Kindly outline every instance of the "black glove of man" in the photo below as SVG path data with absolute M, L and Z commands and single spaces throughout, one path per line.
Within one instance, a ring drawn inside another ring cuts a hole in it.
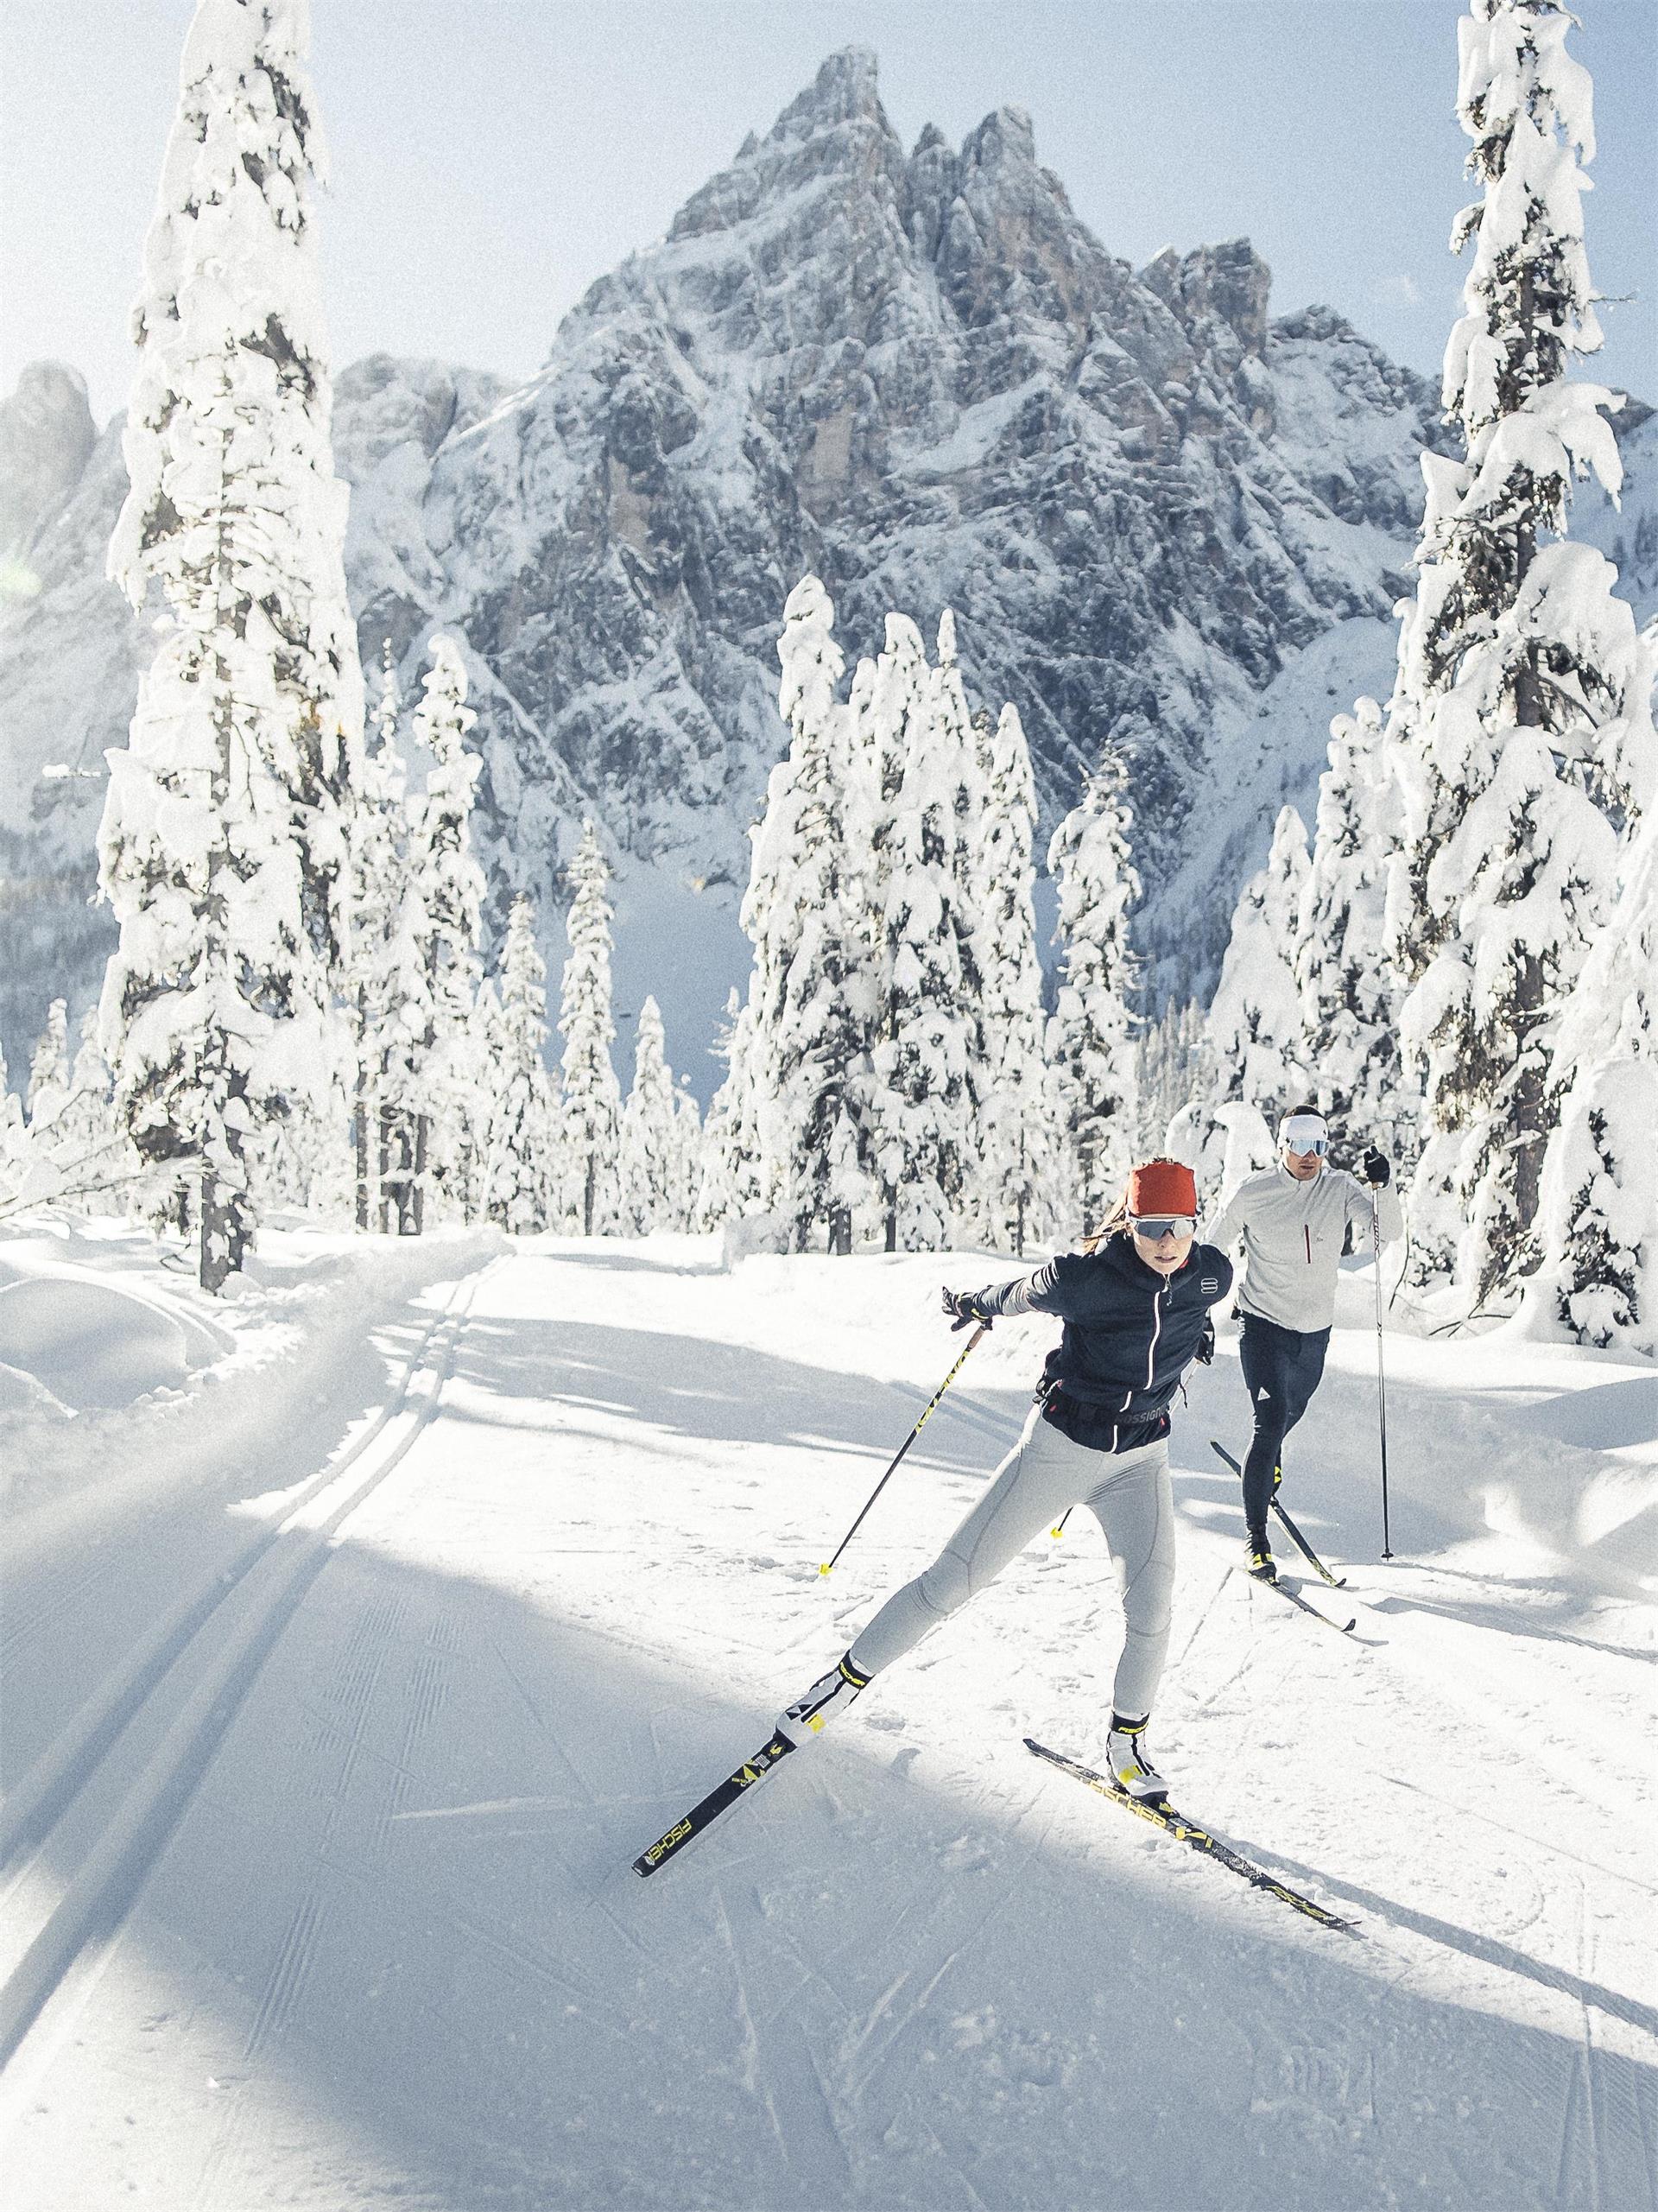
M 1216 1352 L 1216 1334 L 1212 1319 L 1206 1318 L 1195 1348 L 1194 1357 L 1198 1364 L 1207 1366 L 1212 1364 Z
M 975 1294 L 952 1291 L 946 1288 L 941 1293 L 944 1312 L 952 1317 L 952 1328 L 957 1331 L 975 1324 L 990 1327 L 995 1318 L 983 1305 Z
M 1390 1162 L 1373 1145 L 1362 1162 L 1365 1178 L 1371 1186 L 1383 1186 L 1390 1182 L 1392 1170 Z

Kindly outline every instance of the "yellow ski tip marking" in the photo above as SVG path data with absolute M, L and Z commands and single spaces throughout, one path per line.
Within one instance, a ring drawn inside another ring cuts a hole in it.
M 820 1566 L 819 1572 L 820 1577 L 826 1576 L 832 1572 L 831 1564 L 824 1563 Z
M 1062 1528 L 1055 1524 L 1050 1531 L 1051 1537 L 1057 1541 L 1062 1537 Z

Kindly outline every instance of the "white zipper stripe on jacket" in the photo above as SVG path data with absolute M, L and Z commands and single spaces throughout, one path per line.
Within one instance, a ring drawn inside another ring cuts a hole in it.
M 1159 1290 L 1154 1293 L 1154 1326 L 1149 1348 L 1147 1387 L 1150 1389 L 1155 1375 L 1155 1353 L 1161 1330 L 1161 1300 L 1167 1293 L 1168 1286 L 1166 1283 Z
M 1166 1282 L 1160 1290 L 1154 1292 L 1154 1325 L 1149 1346 L 1147 1387 L 1150 1387 L 1154 1379 L 1155 1347 L 1161 1331 L 1161 1298 L 1166 1295 L 1169 1286 Z M 1130 1406 L 1135 1389 L 1130 1385 L 1118 1413 L 1127 1411 Z M 1113 1423 L 1111 1448 L 1115 1451 L 1119 1423 Z

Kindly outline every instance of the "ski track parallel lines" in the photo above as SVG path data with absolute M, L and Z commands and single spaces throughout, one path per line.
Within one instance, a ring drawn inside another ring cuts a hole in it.
M 330 1556 L 336 1532 L 396 1469 L 435 1415 L 476 1292 L 491 1262 L 457 1283 L 437 1326 L 427 1333 L 421 1360 L 430 1377 L 407 1434 L 349 1486 L 324 1518 L 295 1531 L 291 1556 L 265 1545 L 263 1582 L 244 1575 L 209 1611 L 224 1613 L 228 1625 L 224 1645 L 166 1724 L 160 1741 L 90 1848 L 58 1887 L 57 1901 L 26 1945 L 19 1944 L 19 1962 L 0 1988 L 0 2071 L 10 2063 L 36 2019 L 90 1949 L 93 1971 L 118 1943 L 153 1867 L 179 1826 L 265 1662 Z M 89 1768 L 74 1776 L 58 1816 L 74 1802 L 136 1712 L 159 1685 L 152 1677 L 109 1741 L 98 1746 Z M 321 1499 L 342 1478 L 336 1465 L 305 1488 Z M 417 1370 L 410 1368 L 399 1398 L 408 1399 Z M 362 1454 L 353 1449 L 344 1464 L 352 1466 Z
M 254 2060 L 269 2040 L 282 2037 L 297 2011 L 326 1919 L 325 1904 L 313 1886 L 294 1913 L 268 1981 L 244 2052 L 244 2062 Z
M 55 1823 L 144 1702 L 207 1623 L 227 1605 L 295 1515 L 316 1495 L 348 1472 L 407 1405 L 412 1385 L 440 1330 L 454 1322 L 481 1277 L 481 1271 L 459 1283 L 447 1305 L 433 1320 L 411 1353 L 396 1389 L 362 1436 L 293 1492 L 283 1522 L 257 1530 L 236 1556 L 170 1613 L 83 1706 L 53 1748 L 8 1796 L 0 1841 L 0 1867 L 9 1867 Z

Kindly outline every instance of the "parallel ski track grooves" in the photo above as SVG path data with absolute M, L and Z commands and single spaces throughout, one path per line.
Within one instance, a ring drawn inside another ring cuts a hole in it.
M 73 1718 L 60 1738 L 9 1796 L 0 1827 L 0 1879 L 12 1876 L 18 1860 L 47 1833 L 163 1677 L 207 1621 L 228 1602 L 246 1576 L 279 1537 L 288 1519 L 353 1466 L 406 1405 L 410 1386 L 438 1333 L 453 1320 L 464 1284 L 444 1311 L 434 1317 L 408 1360 L 399 1385 L 364 1434 L 336 1461 L 331 1461 L 297 1488 L 282 1522 L 253 1530 L 239 1554 L 210 1581 L 181 1601 L 132 1652 Z
M 485 1264 L 463 1278 L 411 1357 L 397 1390 L 352 1449 L 306 1482 L 281 1524 L 260 1531 L 241 1556 L 230 1583 L 218 1577 L 169 1616 L 136 1657 L 130 1675 L 91 1702 L 68 1737 L 22 1785 L 27 1802 L 12 1817 L 5 1839 L 5 1860 L 16 1872 L 0 1910 L 0 1932 L 15 1962 L 0 1987 L 0 2068 L 9 2063 L 40 2014 L 90 1945 L 111 1942 L 119 1933 L 148 1874 L 179 1825 L 214 1754 L 268 1657 L 325 1564 L 337 1531 L 391 1474 L 433 1419 Z M 57 1901 L 35 1927 L 5 1930 L 6 1907 L 21 1890 L 55 1829 L 94 1781 L 141 1710 L 157 1709 L 164 1724 L 160 1743 L 77 1865 L 58 1871 Z M 155 1706 L 170 1670 L 210 1623 L 224 1624 L 227 1646 L 209 1659 L 202 1677 L 171 1714 Z M 373 1461 L 320 1523 L 303 1524 L 305 1508 L 339 1483 L 408 1404 L 417 1378 L 428 1379 L 408 1432 Z M 285 1947 L 290 1972 L 279 1971 L 268 1996 L 264 2033 L 279 2025 L 284 2008 L 281 1984 L 302 1976 L 316 1927 L 295 1922 Z M 286 1561 L 275 1548 L 285 1537 L 293 1554 Z M 269 1570 L 256 1582 L 254 1571 L 267 1562 Z

